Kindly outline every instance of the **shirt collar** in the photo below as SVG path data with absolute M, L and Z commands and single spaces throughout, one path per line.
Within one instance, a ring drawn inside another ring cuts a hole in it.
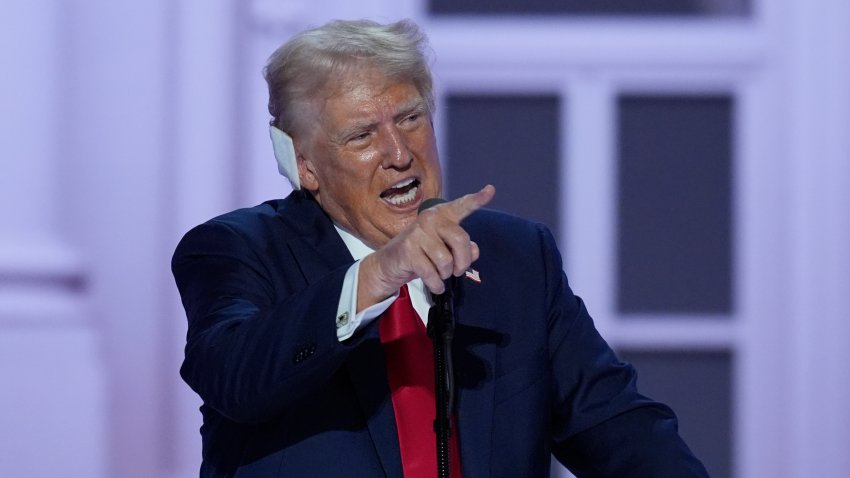
M 375 251 L 358 238 L 338 226 L 334 224 L 335 229 L 343 241 L 355 261 L 359 260 Z

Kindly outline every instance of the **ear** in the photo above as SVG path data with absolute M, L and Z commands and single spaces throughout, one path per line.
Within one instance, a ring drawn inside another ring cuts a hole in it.
M 313 160 L 306 157 L 301 151 L 296 143 L 295 148 L 299 179 L 301 183 L 302 187 L 315 194 L 319 189 L 319 182 L 316 168 Z

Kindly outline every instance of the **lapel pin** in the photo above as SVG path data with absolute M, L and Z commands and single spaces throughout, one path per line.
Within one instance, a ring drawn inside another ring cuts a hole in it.
M 481 283 L 481 281 L 480 276 L 478 271 L 472 268 L 468 268 L 465 272 L 465 277 L 477 283 Z

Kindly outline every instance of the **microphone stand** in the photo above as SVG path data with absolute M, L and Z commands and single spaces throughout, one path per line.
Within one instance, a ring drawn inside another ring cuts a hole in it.
M 430 309 L 427 328 L 428 334 L 432 341 L 434 360 L 436 418 L 434 422 L 434 427 L 437 443 L 437 478 L 450 478 L 450 452 L 451 418 L 454 405 L 454 377 L 452 365 L 452 342 L 455 325 L 454 321 L 453 290 L 456 278 L 452 277 L 446 281 L 445 293 L 439 295 L 433 294 L 434 306 Z

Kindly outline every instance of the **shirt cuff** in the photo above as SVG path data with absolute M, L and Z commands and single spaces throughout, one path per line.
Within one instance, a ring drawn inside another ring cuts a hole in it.
M 387 309 L 398 296 L 398 292 L 384 300 L 357 313 L 357 293 L 359 268 L 362 261 L 358 260 L 347 270 L 342 287 L 336 317 L 337 338 L 341 342 L 351 337 L 356 331 L 360 330 L 370 323 Z

